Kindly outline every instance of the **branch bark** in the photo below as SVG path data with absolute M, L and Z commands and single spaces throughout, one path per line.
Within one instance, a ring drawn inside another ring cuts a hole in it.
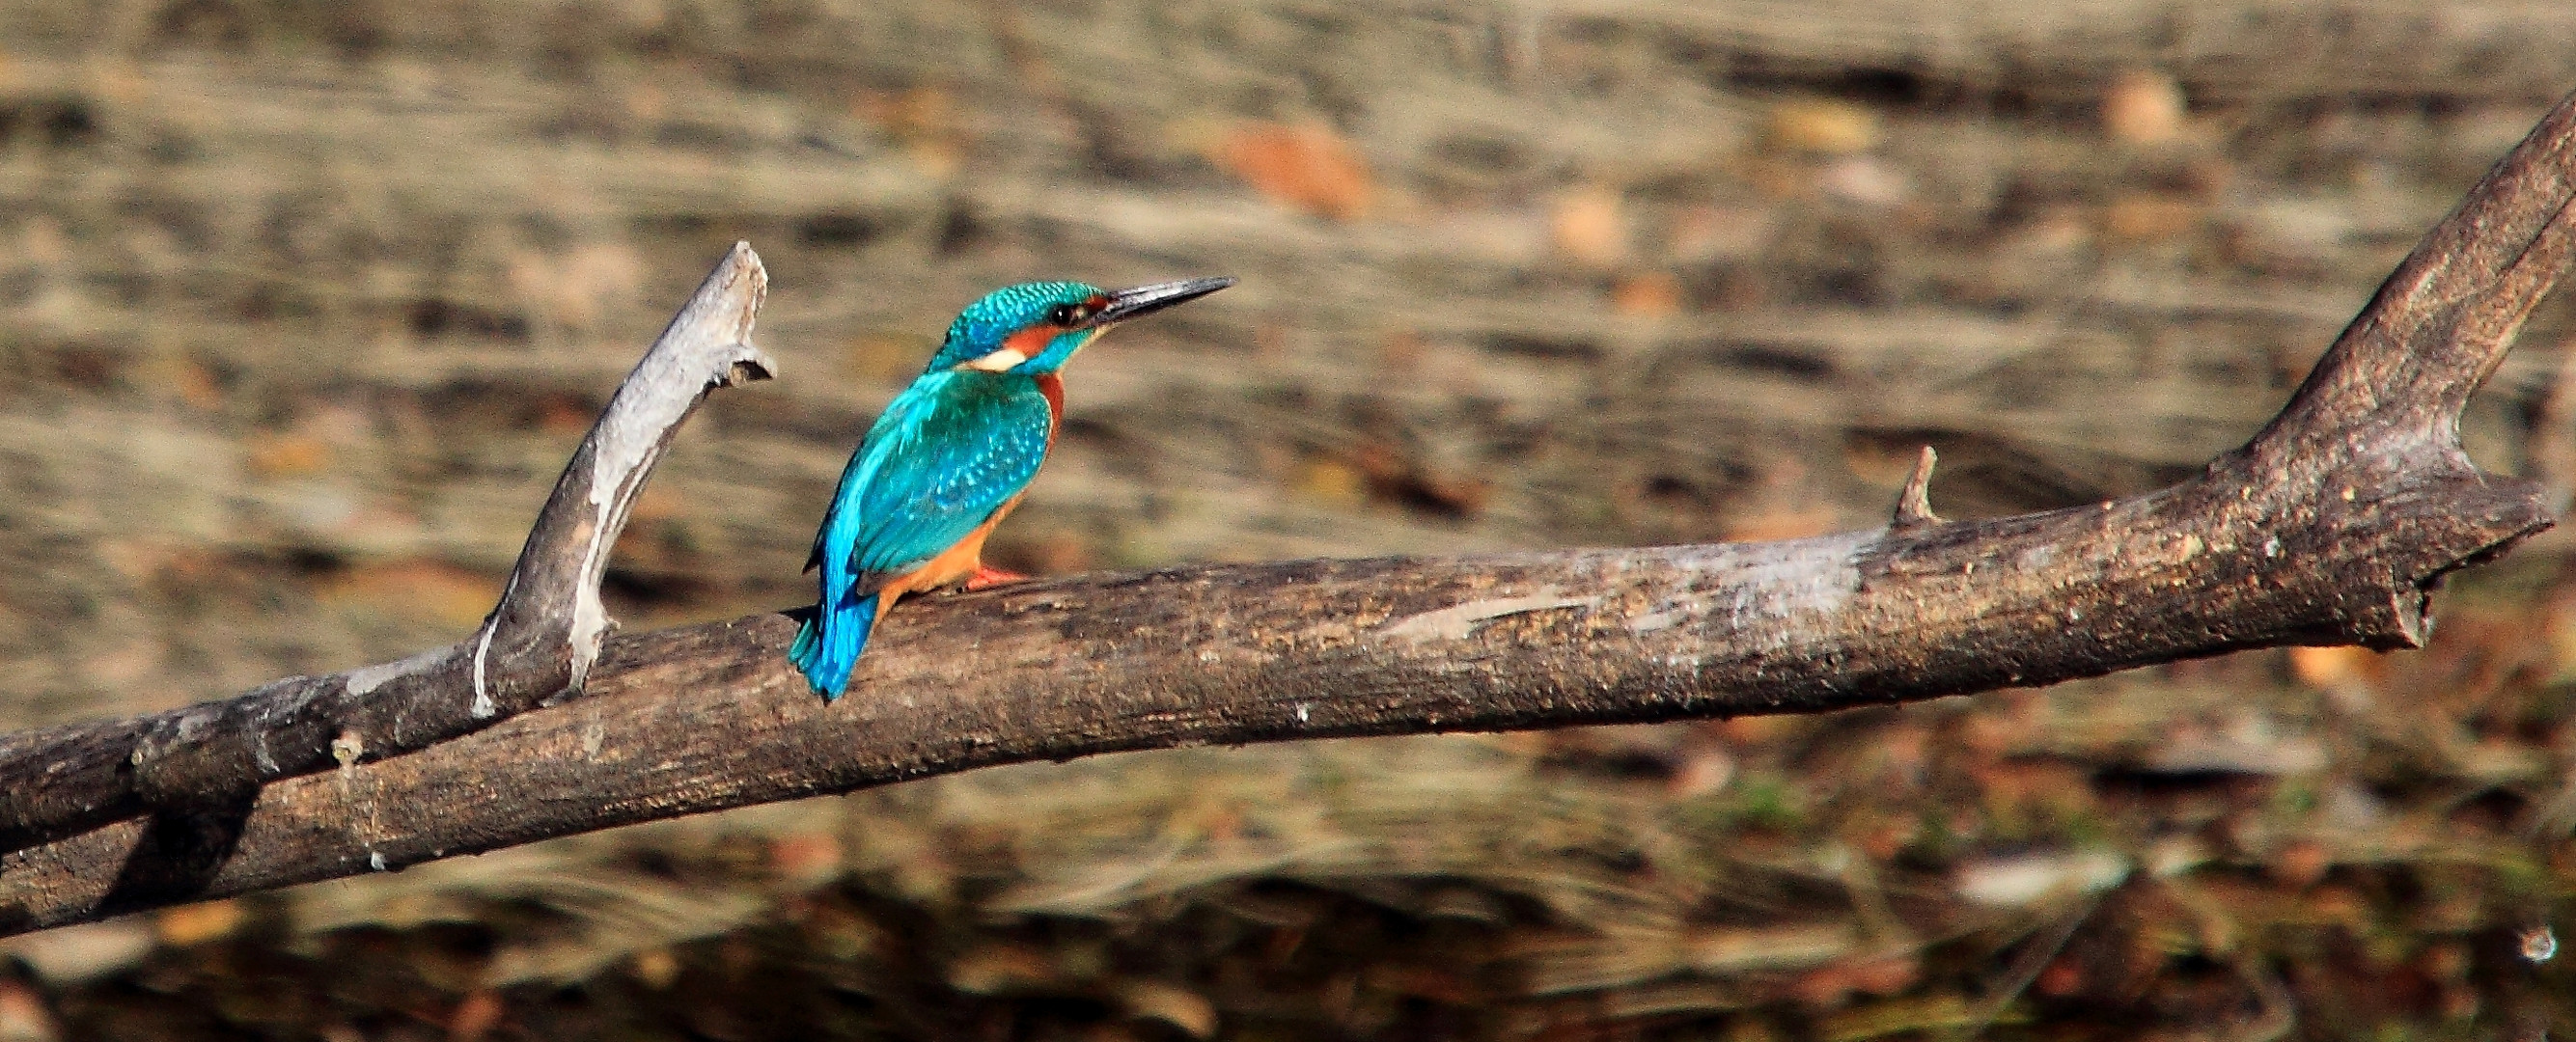
M 2400 265 L 2269 427 L 2186 484 L 2097 505 L 1970 523 L 1944 523 L 1930 512 L 1928 454 L 1883 530 L 1776 543 L 1192 567 L 1056 580 L 920 599 L 890 618 L 837 706 L 812 698 L 782 655 L 796 622 L 781 614 L 615 639 L 590 675 L 589 697 L 536 709 L 421 752 L 278 781 L 233 798 L 229 833 L 202 823 L 226 793 L 146 787 L 191 814 L 162 813 L 52 840 L 0 858 L 0 929 L 34 929 L 136 908 L 379 870 L 599 828 L 1016 762 L 1179 745 L 1821 711 L 2060 681 L 2177 659 L 2283 644 L 2420 645 L 2439 580 L 2554 523 L 2537 483 L 2479 473 L 2459 448 L 2458 414 L 2576 247 L 2576 96 L 2569 97 Z M 59 804 L 37 761 L 0 754 L 0 771 L 28 806 Z M 452 704 L 471 701 L 467 675 L 421 668 L 402 675 Z M 198 729 L 256 724 L 252 717 L 208 715 Z M 513 687 L 508 708 L 543 701 Z
M 56 727 L 0 738 L 0 777 L 20 782 L 0 790 L 0 849 L 12 850 L 147 813 L 204 814 L 242 806 L 269 782 L 422 749 L 582 691 L 610 625 L 598 591 L 610 551 L 668 440 L 712 388 L 770 376 L 775 364 L 747 341 L 766 286 L 765 270 L 747 244 L 738 244 L 714 269 L 621 385 L 572 457 L 533 526 L 498 603 L 471 638 L 406 659 L 321 677 L 290 677 L 227 700 L 121 720 Z M 222 831 L 218 824 L 197 821 L 187 827 Z

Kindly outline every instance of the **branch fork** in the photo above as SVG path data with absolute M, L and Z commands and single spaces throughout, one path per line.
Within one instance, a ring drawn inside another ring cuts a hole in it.
M 0 791 L 0 849 L 15 850 L 149 812 L 196 810 L 246 798 L 271 782 L 423 749 L 582 692 L 610 625 L 598 591 L 610 551 L 668 440 L 711 390 L 771 376 L 777 366 L 748 340 L 766 288 L 766 272 L 748 244 L 739 244 L 719 263 L 627 377 L 576 451 L 537 518 L 498 603 L 469 639 L 404 659 L 323 677 L 289 677 L 227 700 L 116 721 L 68 725 L 0 738 L 0 776 L 42 780 Z

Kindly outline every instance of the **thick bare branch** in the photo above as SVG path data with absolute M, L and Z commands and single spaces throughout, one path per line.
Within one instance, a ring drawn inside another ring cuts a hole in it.
M 775 365 L 748 340 L 766 285 L 765 270 L 747 244 L 738 244 L 716 267 L 619 387 L 559 479 L 534 525 L 498 604 L 472 638 L 401 661 L 320 677 L 291 677 L 232 699 L 128 719 L 47 729 L 0 738 L 0 777 L 27 781 L 0 791 L 0 849 L 12 849 L 157 810 L 195 811 L 235 804 L 271 781 L 417 750 L 491 724 L 582 689 L 610 625 L 598 592 L 608 555 L 664 446 L 710 389 L 769 376 Z
M 1166 746 L 1828 710 L 2051 682 L 2229 650 L 2287 644 L 2415 645 L 2424 637 L 2426 597 L 2442 577 L 2553 523 L 2537 484 L 2477 473 L 2456 444 L 2458 411 L 2567 261 L 2576 184 L 2576 97 L 2569 98 L 2407 259 L 2270 428 L 2190 482 L 2129 500 L 1973 523 L 1938 522 L 1912 481 L 1890 529 L 1779 543 L 1198 567 L 1059 580 L 925 599 L 890 617 L 838 705 L 814 699 L 781 657 L 795 623 L 777 614 L 613 640 L 583 700 L 542 708 L 424 752 L 269 784 L 219 820 L 166 813 L 27 849 L 0 861 L 0 926 L 25 930 L 150 905 L 342 876 L 599 828 L 1014 762 Z

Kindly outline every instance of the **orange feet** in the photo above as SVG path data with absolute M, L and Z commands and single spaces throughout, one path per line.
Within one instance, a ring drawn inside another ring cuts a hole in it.
M 975 572 L 964 581 L 964 590 L 977 590 L 997 585 L 1026 581 L 1030 576 L 1019 573 L 990 568 L 979 564 Z

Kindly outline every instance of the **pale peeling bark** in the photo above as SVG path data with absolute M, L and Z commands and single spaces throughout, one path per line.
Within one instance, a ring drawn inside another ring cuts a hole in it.
M 2428 596 L 2442 578 L 2554 523 L 2538 484 L 2477 472 L 2457 444 L 2458 412 L 2568 260 L 2576 189 L 2576 97 L 2562 104 L 2411 254 L 2267 429 L 2184 485 L 2097 505 L 1970 523 L 1943 523 L 1929 508 L 1930 454 L 1909 480 L 1888 529 L 1777 543 L 1193 567 L 1038 582 L 911 602 L 887 620 L 839 704 L 816 699 L 782 657 L 796 622 L 777 614 L 611 640 L 582 699 L 536 709 L 414 754 L 276 781 L 251 794 L 165 792 L 165 812 L 21 850 L 0 861 L 0 927 L 29 930 L 144 907 L 378 870 L 612 826 L 1015 762 L 1168 746 L 1819 711 L 2039 684 L 2245 648 L 2299 643 L 2415 647 L 2426 635 Z M 50 786 L 36 762 L 18 758 L 22 792 Z M 470 697 L 465 676 L 446 673 L 448 705 Z
M 50 728 L 0 738 L 0 777 L 21 782 L 0 789 L 0 849 L 13 849 L 158 810 L 191 813 L 238 804 L 269 782 L 425 748 L 581 691 L 610 626 L 598 590 L 610 550 L 668 440 L 711 389 L 769 376 L 775 363 L 747 341 L 767 284 L 765 270 L 747 244 L 739 244 L 720 262 L 620 386 L 569 462 L 538 517 L 494 611 L 466 641 L 394 662 L 321 677 L 290 677 L 228 700 L 122 720 Z

